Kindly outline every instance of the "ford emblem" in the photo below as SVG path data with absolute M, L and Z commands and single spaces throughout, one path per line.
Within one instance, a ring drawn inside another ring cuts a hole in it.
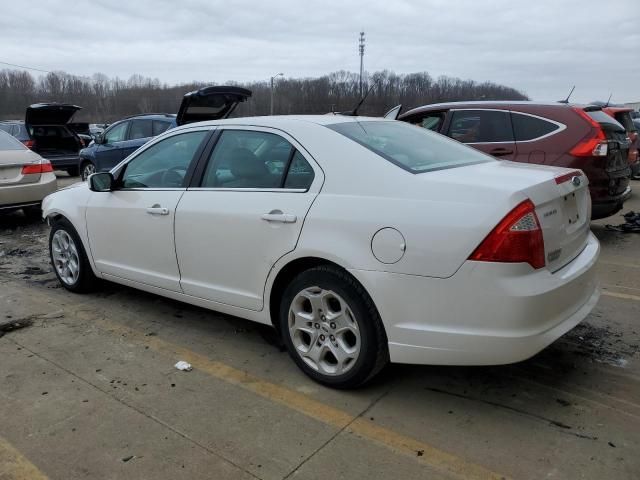
M 581 185 L 581 180 L 579 176 L 573 176 L 571 182 L 572 180 L 572 184 L 577 187 Z

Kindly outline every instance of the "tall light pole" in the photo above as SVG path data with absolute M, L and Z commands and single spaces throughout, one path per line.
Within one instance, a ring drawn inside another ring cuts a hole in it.
M 360 76 L 359 83 L 360 97 L 362 97 L 363 91 L 363 60 L 365 48 L 365 32 L 361 30 L 359 40 L 360 67 Z
M 278 73 L 270 78 L 270 87 L 271 85 L 270 92 L 270 115 L 273 115 L 274 111 L 274 79 L 278 77 L 278 76 L 282 76 L 285 74 L 281 73 Z

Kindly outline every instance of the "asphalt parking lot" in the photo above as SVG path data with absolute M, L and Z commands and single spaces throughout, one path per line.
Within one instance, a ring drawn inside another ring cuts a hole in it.
M 640 235 L 607 231 L 606 223 L 622 223 L 621 215 L 595 222 L 592 228 L 603 246 L 598 268 L 603 289 L 601 301 L 585 322 L 529 361 L 502 367 L 427 367 L 392 365 L 368 387 L 348 392 L 326 389 L 312 382 L 294 364 L 266 327 L 109 283 L 97 294 L 73 295 L 60 287 L 50 267 L 47 250 L 48 226 L 15 213 L 0 217 L 0 323 L 20 323 L 25 327 L 0 334 L 0 479 L 195 478 L 236 479 L 393 478 L 634 479 L 640 472 Z M 623 209 L 640 211 L 640 194 L 636 192 Z M 173 365 L 180 359 L 193 364 L 192 372 L 180 372 Z M 60 187 L 76 180 L 60 176 Z M 632 186 L 639 193 L 640 181 Z

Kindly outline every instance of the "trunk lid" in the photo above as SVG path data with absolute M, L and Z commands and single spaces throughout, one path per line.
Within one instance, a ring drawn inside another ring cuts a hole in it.
M 196 122 L 222 119 L 227 118 L 234 111 L 238 104 L 245 101 L 252 96 L 252 91 L 243 88 L 231 86 L 213 86 L 203 88 L 199 90 L 188 93 L 184 96 L 177 115 L 176 121 L 177 125 L 183 125 Z
M 40 179 L 40 174 L 31 174 L 23 175 L 22 170 L 23 166 L 32 163 L 36 163 L 40 161 L 40 156 L 25 148 L 24 150 L 0 150 L 0 188 L 7 186 L 13 186 L 23 184 L 37 183 Z
M 585 174 L 579 170 L 559 174 L 552 180 L 530 187 L 529 192 L 536 207 L 536 212 L 542 229 L 545 249 L 546 267 L 553 272 L 557 271 L 576 257 L 586 245 L 588 238 L 591 213 L 591 202 L 588 187 L 588 180 Z
M 69 104 L 51 103 L 39 103 L 27 106 L 25 117 L 25 123 L 29 125 L 64 125 L 68 123 L 77 111 L 82 108 L 78 106 Z

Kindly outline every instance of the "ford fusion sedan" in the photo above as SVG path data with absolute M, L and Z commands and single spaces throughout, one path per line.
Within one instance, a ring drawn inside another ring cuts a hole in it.
M 41 202 L 44 197 L 56 190 L 57 182 L 51 163 L 26 147 L 23 143 L 7 133 L 0 131 L 0 212 L 4 212 L 21 209 L 26 215 L 38 218 L 41 213 Z
M 320 116 L 288 116 L 232 119 L 186 124 L 155 138 L 109 172 L 93 174 L 87 182 L 46 197 L 43 213 L 50 224 L 50 254 L 55 273 L 66 290 L 85 293 L 104 279 L 274 327 L 281 334 L 293 360 L 311 379 L 340 389 L 362 385 L 390 362 L 453 365 L 486 365 L 510 363 L 529 358 L 579 323 L 592 310 L 599 296 L 594 269 L 600 246 L 588 227 L 591 207 L 586 176 L 581 171 L 500 161 L 445 137 L 403 122 L 360 117 Z

